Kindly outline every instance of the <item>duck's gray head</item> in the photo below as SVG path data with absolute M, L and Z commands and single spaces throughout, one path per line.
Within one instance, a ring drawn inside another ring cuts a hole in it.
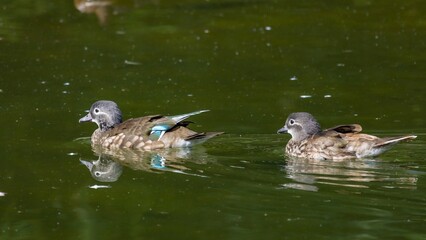
M 105 131 L 109 129 L 122 122 L 122 115 L 120 110 L 115 102 L 106 100 L 102 100 L 94 103 L 91 107 L 87 115 L 80 119 L 79 122 L 85 122 L 89 121 L 94 122 L 97 124 L 101 131 Z
M 310 114 L 306 112 L 297 112 L 289 115 L 283 128 L 279 129 L 277 133 L 287 133 L 291 134 L 293 141 L 300 141 L 305 139 L 321 131 L 320 125 L 314 117 Z

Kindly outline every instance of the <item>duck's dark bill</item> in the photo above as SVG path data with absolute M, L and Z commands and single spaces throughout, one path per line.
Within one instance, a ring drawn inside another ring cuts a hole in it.
M 79 119 L 79 123 L 83 122 L 92 121 L 92 118 L 89 112 L 87 115 Z
M 276 132 L 279 134 L 288 133 L 288 128 L 286 127 L 284 127 L 280 129 Z

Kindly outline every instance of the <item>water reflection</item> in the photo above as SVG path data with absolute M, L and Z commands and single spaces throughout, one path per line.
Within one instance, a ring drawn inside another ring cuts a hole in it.
M 98 160 L 88 160 L 80 159 L 80 162 L 87 167 L 94 179 L 100 182 L 114 182 L 118 180 L 122 174 L 123 170 L 123 166 L 134 170 L 138 170 L 147 172 L 164 171 L 168 171 L 176 173 L 205 177 L 206 176 L 196 173 L 192 173 L 190 168 L 184 166 L 184 162 L 193 162 L 199 164 L 203 164 L 211 160 L 202 145 L 191 149 L 188 148 L 164 149 L 157 151 L 137 151 L 125 149 L 113 151 L 94 147 L 93 150 L 98 157 Z
M 126 11 L 131 8 L 136 6 L 136 1 L 132 0 L 78 0 L 74 0 L 75 8 L 79 11 L 83 13 L 91 14 L 95 14 L 98 19 L 100 24 L 103 25 L 107 24 L 109 17 L 118 13 Z
M 94 179 L 100 182 L 114 182 L 118 180 L 118 179 L 121 175 L 123 170 L 122 165 L 106 156 L 107 155 L 100 155 L 98 160 L 95 161 L 91 161 L 81 160 L 79 161 L 86 166 L 89 170 L 91 174 Z
M 284 171 L 287 173 L 287 177 L 295 182 L 282 184 L 282 187 L 310 191 L 318 191 L 321 185 L 332 185 L 355 188 L 370 188 L 374 186 L 373 182 L 380 182 L 380 187 L 387 188 L 401 188 L 416 189 L 417 177 L 410 175 L 408 171 L 401 167 L 397 167 L 393 165 L 389 166 L 377 159 L 366 159 L 347 161 L 330 161 L 294 158 L 288 158 Z

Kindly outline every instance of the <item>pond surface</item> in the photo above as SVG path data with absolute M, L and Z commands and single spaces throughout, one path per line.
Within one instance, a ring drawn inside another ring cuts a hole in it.
M 245 1 L 223 0 L 148 1 L 130 0 L 92 1 L 4 0 L 0 10 L 0 103 L 2 129 L 0 148 L 0 239 L 310 239 L 426 239 L 426 117 L 425 110 L 426 96 L 426 3 L 422 1 L 387 1 L 363 0 L 341 1 Z M 174 115 L 204 109 L 212 111 L 191 118 L 193 129 L 199 131 L 223 131 L 227 133 L 191 149 L 177 149 L 139 154 L 132 152 L 101 153 L 91 148 L 89 138 L 96 124 L 77 124 L 94 100 L 113 99 L 119 104 L 125 119 L 152 114 Z M 289 113 L 296 111 L 307 111 L 316 116 L 324 128 L 345 123 L 360 123 L 366 132 L 381 136 L 411 134 L 419 136 L 415 141 L 401 144 L 378 158 L 346 161 L 313 161 L 288 159 L 282 149 L 291 136 L 276 134 Z

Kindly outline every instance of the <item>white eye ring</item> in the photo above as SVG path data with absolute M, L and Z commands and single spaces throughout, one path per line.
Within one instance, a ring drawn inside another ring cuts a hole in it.
M 94 111 L 95 114 L 97 114 L 101 111 L 97 108 L 95 108 Z
M 290 125 L 292 125 L 296 122 L 292 119 L 290 119 L 289 122 Z

